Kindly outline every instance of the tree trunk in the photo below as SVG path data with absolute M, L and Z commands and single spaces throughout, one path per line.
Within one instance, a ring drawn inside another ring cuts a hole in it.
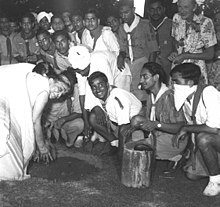
M 122 184 L 128 187 L 140 188 L 145 187 L 149 187 L 151 183 L 152 171 L 152 164 L 154 160 L 154 151 L 152 146 L 146 143 L 145 139 L 143 140 L 133 142 L 129 142 L 124 145 L 123 157 L 122 166 L 122 173 L 121 180 Z

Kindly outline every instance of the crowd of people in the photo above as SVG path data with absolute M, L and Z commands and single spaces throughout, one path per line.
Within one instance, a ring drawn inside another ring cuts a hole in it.
M 220 193 L 220 115 L 218 108 L 220 108 L 220 44 L 220 11 L 215 14 L 214 21 L 198 12 L 196 0 L 177 0 L 178 12 L 170 20 L 166 15 L 165 0 L 149 0 L 148 6 L 149 19 L 144 19 L 135 13 L 134 5 L 132 0 L 120 0 L 118 9 L 109 12 L 105 21 L 99 16 L 98 10 L 89 8 L 83 12 L 79 11 L 65 12 L 58 14 L 54 14 L 43 11 L 39 13 L 25 13 L 18 22 L 3 14 L 0 15 L 0 92 L 0 180 L 22 180 L 28 177 L 27 172 L 28 163 L 33 156 L 35 160 L 42 160 L 48 163 L 55 159 L 54 148 L 50 140 L 53 136 L 58 139 L 62 137 L 67 147 L 83 148 L 83 143 L 90 142 L 104 142 L 109 150 L 117 149 L 119 158 L 121 161 L 125 142 L 144 139 L 146 144 L 151 144 L 147 136 L 151 131 L 156 140 L 156 159 L 167 160 L 169 164 L 163 173 L 172 173 L 184 165 L 184 170 L 189 179 L 197 179 L 208 176 L 210 181 L 202 193 L 207 196 L 214 196 Z

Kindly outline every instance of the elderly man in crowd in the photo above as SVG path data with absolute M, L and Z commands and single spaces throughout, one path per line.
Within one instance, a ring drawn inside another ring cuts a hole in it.
M 217 42 L 214 27 L 212 20 L 206 17 L 201 14 L 196 16 L 195 12 L 197 7 L 197 4 L 195 0 L 178 0 L 177 5 L 178 3 L 178 13 L 173 16 L 172 36 L 175 38 L 176 44 L 176 51 L 172 52 L 169 58 L 173 63 L 173 66 L 180 63 L 191 62 L 197 64 L 201 69 L 203 81 L 207 83 L 208 81 L 206 65 L 205 61 L 210 60 L 214 57 L 214 46 Z

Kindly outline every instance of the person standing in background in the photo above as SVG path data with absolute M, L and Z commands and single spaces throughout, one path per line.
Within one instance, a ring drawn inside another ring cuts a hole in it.
M 40 50 L 35 34 L 34 27 L 34 16 L 30 13 L 26 13 L 21 19 L 21 32 L 20 32 L 16 35 L 15 36 L 13 40 L 14 50 L 14 58 L 19 62 L 23 62 L 34 63 L 36 64 L 39 58 Z
M 16 59 L 14 59 L 13 54 L 13 39 L 16 34 L 10 30 L 9 19 L 6 15 L 2 14 L 0 17 L 0 31 L 1 29 L 0 36 L 0 65 L 4 65 L 8 64 L 17 63 Z
M 108 26 L 110 26 L 112 31 L 118 39 L 118 33 L 119 27 L 122 23 L 119 13 L 116 11 L 112 11 L 112 12 L 108 14 L 106 22 Z
M 138 89 L 138 85 L 140 82 L 140 72 L 144 64 L 149 61 L 155 62 L 157 53 L 159 50 L 156 39 L 154 31 L 150 24 L 149 20 L 142 19 L 137 15 L 135 14 L 135 10 L 133 1 L 129 0 L 121 0 L 119 7 L 120 15 L 124 24 L 120 25 L 118 35 L 118 40 L 120 47 L 120 53 L 118 57 L 118 68 L 123 70 L 125 61 L 127 61 L 129 64 L 132 76 L 131 92 L 134 93 L 139 100 L 144 101 L 146 98 L 146 93 Z
M 37 16 L 37 20 L 39 27 L 39 28 L 49 31 L 47 32 L 52 33 L 54 32 L 51 28 L 51 19 L 53 15 L 50 11 L 50 13 L 48 13 L 44 11 L 40 12 Z
M 100 23 L 100 19 L 99 14 L 97 10 L 92 8 L 89 8 L 85 13 L 84 20 L 84 24 L 86 28 L 83 33 L 82 38 L 82 44 L 86 45 L 90 50 L 91 51 L 109 51 L 113 53 L 117 56 L 118 56 L 119 52 L 119 45 L 117 39 L 114 34 L 111 30 L 111 28 L 106 26 L 102 26 Z
M 168 59 L 173 62 L 173 66 L 183 63 L 189 62 L 194 63 L 200 66 L 203 81 L 207 83 L 208 81 L 207 73 L 207 69 L 205 61 L 213 59 L 214 55 L 214 46 L 217 42 L 214 26 L 212 20 L 208 18 L 201 14 L 196 16 L 195 10 L 196 12 L 197 4 L 195 0 L 178 0 L 177 4 L 178 6 L 178 13 L 174 15 L 173 19 L 172 32 L 172 36 L 175 38 L 176 50 L 171 53 Z
M 74 38 L 77 44 L 83 43 L 82 42 L 82 35 L 85 29 L 85 27 L 83 23 L 83 16 L 80 11 L 75 11 L 72 16 L 71 18 L 72 22 L 73 25 L 75 29 L 75 33 L 72 33 L 74 37 L 72 38 L 74 41 Z
M 159 47 L 159 51 L 157 55 L 157 61 L 163 68 L 166 74 L 167 78 L 169 78 L 169 74 L 171 69 L 171 61 L 167 59 L 170 54 L 174 49 L 174 39 L 171 35 L 172 27 L 172 20 L 167 17 L 165 13 L 164 1 L 162 0 L 150 0 L 149 4 L 148 11 L 150 18 L 150 22 L 154 30 L 156 35 L 156 39 Z

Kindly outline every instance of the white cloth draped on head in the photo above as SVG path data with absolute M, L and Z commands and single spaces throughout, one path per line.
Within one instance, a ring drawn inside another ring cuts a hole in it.
M 50 23 L 51 21 L 51 19 L 53 15 L 50 11 L 50 13 L 48 13 L 44 11 L 40 12 L 37 16 L 37 22 L 39 23 L 41 20 L 42 19 L 45 17 L 47 18 Z
M 76 68 L 83 70 L 90 64 L 90 58 L 91 56 L 88 49 L 84 46 L 80 45 L 78 46 L 74 46 L 70 48 L 69 52 L 68 59 L 71 64 L 73 68 L 78 69 Z

